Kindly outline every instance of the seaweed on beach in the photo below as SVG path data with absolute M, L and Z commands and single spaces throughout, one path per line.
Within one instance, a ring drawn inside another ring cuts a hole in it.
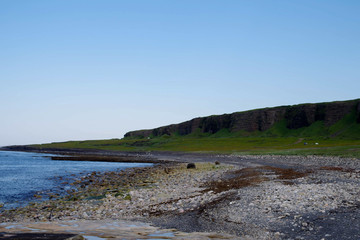
M 285 180 L 292 180 L 303 177 L 307 176 L 311 171 L 300 172 L 290 168 L 281 168 L 269 166 L 263 166 L 261 167 L 245 168 L 228 173 L 224 178 L 216 181 L 212 181 L 203 186 L 206 187 L 206 191 L 213 191 L 216 193 L 224 192 L 233 189 L 238 189 L 258 184 L 262 182 L 270 180 L 270 178 L 265 176 L 271 174 L 276 174 L 276 179 L 283 180 L 283 184 L 291 184 L 291 182 Z

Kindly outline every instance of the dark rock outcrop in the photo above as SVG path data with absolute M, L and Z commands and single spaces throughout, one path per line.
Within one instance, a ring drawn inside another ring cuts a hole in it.
M 243 112 L 237 112 L 230 114 L 217 115 L 205 117 L 195 118 L 189 121 L 148 130 L 142 130 L 125 133 L 125 137 L 146 137 L 178 134 L 182 136 L 197 132 L 213 134 L 223 129 L 233 132 L 245 131 L 246 132 L 265 131 L 269 129 L 276 123 L 285 120 L 287 129 L 296 129 L 309 126 L 316 121 L 323 121 L 325 126 L 328 127 L 334 124 L 348 114 L 355 110 L 357 114 L 357 122 L 360 123 L 360 99 L 354 100 L 312 104 L 303 104 L 291 106 L 285 106 L 252 110 Z

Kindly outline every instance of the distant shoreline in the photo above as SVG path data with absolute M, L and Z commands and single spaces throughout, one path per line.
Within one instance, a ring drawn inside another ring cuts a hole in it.
M 73 149 L 51 148 L 42 149 L 26 146 L 8 146 L 0 148 L 0 151 L 10 151 L 29 152 L 51 154 L 55 154 L 60 156 L 51 156 L 52 160 L 59 160 L 80 161 L 121 162 L 140 163 L 138 162 L 153 163 L 165 163 L 169 161 L 164 160 L 160 160 L 156 158 L 149 153 L 145 152 L 127 152 L 115 151 L 92 149 Z

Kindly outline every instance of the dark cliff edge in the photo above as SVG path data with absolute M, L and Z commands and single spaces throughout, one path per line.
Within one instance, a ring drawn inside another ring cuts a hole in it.
M 356 123 L 360 124 L 360 98 L 355 100 L 320 103 L 305 104 L 259 109 L 242 112 L 204 117 L 195 118 L 189 121 L 160 127 L 153 129 L 132 131 L 125 134 L 125 138 L 130 137 L 140 138 L 155 137 L 166 135 L 178 135 L 183 136 L 199 132 L 201 133 L 214 134 L 221 130 L 226 129 L 229 133 L 245 132 L 243 133 L 263 132 L 270 129 L 276 124 L 284 121 L 287 129 L 297 129 L 307 127 L 318 121 L 322 121 L 324 126 L 328 128 L 338 122 L 349 114 L 355 115 Z

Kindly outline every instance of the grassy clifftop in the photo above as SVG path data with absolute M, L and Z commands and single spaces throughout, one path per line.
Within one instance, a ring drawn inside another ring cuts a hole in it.
M 265 128 L 245 130 L 230 124 L 231 121 L 226 123 L 226 119 L 232 119 L 225 115 L 194 119 L 185 123 L 161 127 L 157 129 L 136 131 L 122 139 L 77 141 L 36 145 L 31 146 L 38 148 L 70 148 L 127 151 L 171 151 L 223 153 L 232 154 L 266 154 L 307 155 L 311 154 L 322 155 L 334 155 L 360 158 L 360 99 L 351 101 L 315 104 L 308 104 L 286 107 L 282 107 L 260 110 L 249 111 L 244 115 L 240 113 L 241 118 L 245 116 L 263 116 L 262 121 L 269 125 Z M 182 134 L 175 130 L 186 126 L 195 125 L 202 121 L 203 126 L 188 130 L 188 134 Z M 252 126 L 250 121 L 246 119 L 242 126 Z M 255 125 L 260 127 L 259 120 Z M 212 123 L 206 126 L 206 121 Z M 279 111 L 285 115 L 278 115 Z M 220 119 L 218 123 L 214 119 Z M 222 125 L 229 127 L 218 127 Z M 239 117 L 238 113 L 234 115 Z
M 340 139 L 336 138 L 332 139 L 317 138 L 271 137 L 183 137 L 172 137 L 168 138 L 162 137 L 150 139 L 123 139 L 101 140 L 75 141 L 36 145 L 31 146 L 41 149 L 52 148 L 62 148 L 69 149 L 73 148 L 80 149 L 97 149 L 117 151 L 170 151 L 193 152 L 198 152 L 217 153 L 245 155 L 250 154 L 265 154 L 288 155 L 327 155 L 347 157 L 353 157 L 360 158 L 360 140 L 356 139 Z
M 124 137 L 134 137 L 138 138 L 157 137 L 165 135 L 173 136 L 204 135 L 220 135 L 227 132 L 234 136 L 249 136 L 258 135 L 258 133 L 266 133 L 274 136 L 303 135 L 311 136 L 320 134 L 324 136 L 331 134 L 347 135 L 348 133 L 341 133 L 345 128 L 354 123 L 360 123 L 360 99 L 355 100 L 331 102 L 326 103 L 306 104 L 259 109 L 242 112 L 204 117 L 197 118 L 184 122 L 147 130 L 140 130 L 129 132 Z M 347 122 L 343 119 L 347 117 Z

